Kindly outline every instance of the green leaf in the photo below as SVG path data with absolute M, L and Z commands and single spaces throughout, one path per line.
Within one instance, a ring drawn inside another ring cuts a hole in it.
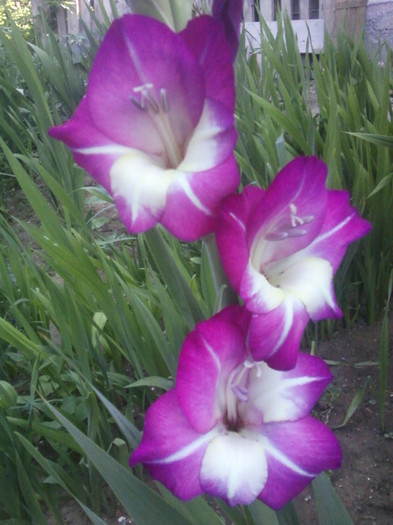
M 4 409 L 9 408 L 15 405 L 17 400 L 17 393 L 15 389 L 9 382 L 1 380 L 0 383 L 0 408 Z
M 260 500 L 256 500 L 248 507 L 255 524 L 258 525 L 280 525 L 278 518 L 275 511 L 270 508 L 261 501 Z
M 38 496 L 33 487 L 31 483 L 28 475 L 21 460 L 17 451 L 15 451 L 15 457 L 18 474 L 18 479 L 21 490 L 26 501 L 32 519 L 32 523 L 38 525 L 47 525 L 47 521 L 44 516 L 40 506 L 38 502 Z
M 186 519 L 169 505 L 159 496 L 146 485 L 134 476 L 131 471 L 125 468 L 90 439 L 79 430 L 57 410 L 47 402 L 48 407 L 62 424 L 79 444 L 88 458 L 108 484 L 126 511 L 131 515 L 138 525 L 150 525 L 154 523 L 159 523 L 163 525 L 190 525 L 192 522 Z
M 389 148 L 393 148 L 393 137 L 389 135 L 376 134 L 364 133 L 351 132 L 347 132 L 348 134 L 369 142 L 374 143 L 374 144 L 384 146 Z
M 373 196 L 379 192 L 387 185 L 391 182 L 393 177 L 393 173 L 389 173 L 389 174 L 384 176 L 378 183 L 372 191 L 368 194 L 366 198 L 368 199 Z
M 22 333 L 11 324 L 4 320 L 5 319 L 0 318 L 0 338 L 1 338 L 21 351 L 26 357 L 30 359 L 36 356 L 41 356 L 45 359 L 47 356 L 40 346 L 34 343 Z
M 157 228 L 153 228 L 144 234 L 148 247 L 159 270 L 163 279 L 167 285 L 179 310 L 186 320 L 191 330 L 196 323 L 204 319 L 204 314 L 201 307 L 192 292 L 191 289 L 183 275 L 177 266 L 168 244 L 165 242 Z
M 192 0 L 128 0 L 128 4 L 131 8 L 133 12 L 147 15 L 158 19 L 163 22 L 177 32 L 182 31 L 192 16 Z
M 312 483 L 312 487 L 314 494 L 315 500 L 319 521 L 319 525 L 354 525 L 343 503 L 337 494 L 330 481 L 326 473 L 322 472 Z
M 343 422 L 334 428 L 340 428 L 346 425 L 357 409 L 362 401 L 368 384 L 369 382 L 369 378 L 367 378 L 364 383 L 361 389 L 358 390 L 354 396 L 352 400 L 344 418 Z
M 150 376 L 136 381 L 125 386 L 125 388 L 135 388 L 147 386 L 148 387 L 153 387 L 160 388 L 166 391 L 170 389 L 174 386 L 171 380 L 160 377 Z
M 66 484 L 65 484 L 55 468 L 52 466 L 51 462 L 44 458 L 38 451 L 25 437 L 18 433 L 15 433 L 25 448 L 43 469 L 55 480 L 57 484 L 61 486 L 70 496 L 74 498 L 94 524 L 95 525 L 108 525 L 100 518 L 90 509 L 79 500 Z
M 286 504 L 283 508 L 277 511 L 277 515 L 278 519 L 280 525 L 301 525 L 294 503 L 291 501 Z
M 141 433 L 120 411 L 102 394 L 94 387 L 92 387 L 94 391 L 99 398 L 105 406 L 115 421 L 118 427 L 123 434 L 127 441 L 130 448 L 135 449 L 139 445 L 141 438 Z

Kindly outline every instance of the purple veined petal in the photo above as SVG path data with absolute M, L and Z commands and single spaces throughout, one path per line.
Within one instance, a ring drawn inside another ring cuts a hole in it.
M 247 355 L 245 344 L 246 335 L 248 327 L 249 315 L 245 309 L 237 306 L 229 306 L 208 320 L 199 323 L 196 327 L 185 339 L 179 359 L 176 383 L 176 388 L 180 406 L 191 424 L 198 432 L 207 432 L 218 422 L 226 408 L 225 387 L 229 375 Z
M 255 500 L 265 485 L 268 475 L 267 463 L 263 445 L 255 440 L 250 440 L 235 432 L 229 432 L 228 434 L 217 437 L 211 441 L 206 450 L 202 463 L 200 478 L 201 485 L 204 492 L 224 499 L 229 505 L 244 504 L 250 504 Z
M 78 164 L 89 172 L 95 179 L 110 192 L 110 182 L 109 171 L 114 162 L 121 156 L 129 152 L 129 148 L 115 143 L 110 140 L 96 128 L 91 118 L 86 98 L 85 96 L 81 101 L 74 115 L 66 122 L 62 125 L 50 128 L 48 132 L 51 137 L 64 142 L 71 150 L 75 160 Z
M 262 204 L 249 219 L 248 240 L 251 245 L 251 260 L 254 267 L 257 271 L 261 271 L 266 264 L 288 256 L 304 248 L 319 234 L 325 218 L 327 201 L 327 190 L 325 184 L 327 168 L 323 162 L 314 157 L 298 157 L 285 166 L 278 174 L 266 192 Z
M 182 173 L 176 170 L 176 176 L 169 190 L 167 197 L 165 212 L 161 219 L 161 223 L 175 236 L 181 240 L 191 242 L 214 231 L 218 215 L 220 201 L 237 188 L 239 180 L 239 173 L 234 155 L 230 154 L 224 162 L 208 170 L 194 173 Z
M 170 165 L 182 156 L 182 151 L 187 140 L 201 115 L 205 95 L 204 90 L 203 74 L 197 60 L 179 35 L 155 19 L 139 15 L 126 15 L 113 22 L 98 51 L 90 74 L 87 92 L 88 105 L 94 124 L 113 142 L 141 150 L 151 155 L 162 158 L 168 162 L 168 144 L 180 150 L 169 160 Z
M 206 97 L 219 101 L 227 107 L 233 114 L 235 102 L 235 89 L 232 59 L 232 50 L 226 39 L 222 24 L 218 21 L 209 16 L 200 16 L 190 21 L 187 26 L 180 34 L 198 60 L 204 73 L 205 83 L 205 93 Z
M 314 320 L 319 320 L 325 318 L 340 318 L 342 313 L 337 304 L 335 298 L 333 280 L 333 269 L 329 261 L 321 258 L 308 255 L 308 249 L 306 249 L 286 258 L 281 261 L 277 261 L 266 266 L 265 270 L 269 277 L 269 281 L 283 290 L 299 299 L 304 305 L 310 317 Z
M 168 190 L 174 179 L 176 174 L 175 170 L 166 170 L 155 162 L 147 155 L 138 150 L 130 150 L 129 154 L 124 155 L 114 162 L 110 169 L 111 189 L 121 219 L 129 231 L 137 233 L 145 231 L 156 224 L 160 220 L 165 208 Z
M 262 441 L 267 458 L 268 468 L 268 481 L 258 498 L 274 509 L 279 509 L 296 496 L 319 474 L 324 470 L 340 468 L 342 455 L 338 441 L 330 429 L 320 422 L 310 417 L 306 417 L 295 422 L 279 423 L 274 423 L 263 425 L 263 436 Z
M 243 8 L 243 0 L 214 0 L 212 13 L 213 17 L 223 22 L 227 39 L 231 46 L 233 59 L 235 59 L 238 48 Z
M 153 478 L 161 482 L 178 497 L 183 500 L 187 500 L 202 493 L 199 479 L 202 462 L 207 446 L 217 433 L 213 430 L 210 434 L 200 434 L 193 429 L 183 414 L 179 406 L 175 390 L 171 390 L 158 399 L 147 411 L 146 416 L 142 441 L 130 458 L 130 466 L 134 467 L 138 463 L 143 463 Z
M 271 369 L 265 362 L 259 363 L 251 369 L 248 389 L 248 404 L 262 413 L 264 423 L 295 421 L 307 416 L 328 384 L 332 381 L 333 377 L 324 361 L 316 357 L 300 353 L 294 368 L 288 371 L 279 371 Z
M 254 359 L 257 361 L 265 360 L 270 367 L 279 370 L 289 370 L 295 366 L 297 360 L 302 336 L 309 320 L 309 316 L 303 304 L 295 298 L 288 295 L 285 301 L 277 308 L 268 313 L 260 314 L 254 314 L 251 319 L 249 333 L 249 346 Z
M 229 280 L 234 289 L 239 293 L 241 280 L 249 261 L 249 249 L 246 238 L 247 234 L 247 224 L 249 215 L 261 204 L 265 191 L 257 187 L 249 185 L 244 188 L 242 194 L 238 195 L 231 195 L 221 203 L 221 211 L 216 230 L 216 240 L 222 263 Z
M 306 249 L 308 254 L 327 259 L 331 264 L 335 273 L 343 258 L 347 248 L 350 243 L 369 233 L 371 229 L 371 224 L 360 216 L 357 210 L 349 204 L 349 192 L 329 190 L 328 195 L 327 214 L 322 228 L 318 236 Z

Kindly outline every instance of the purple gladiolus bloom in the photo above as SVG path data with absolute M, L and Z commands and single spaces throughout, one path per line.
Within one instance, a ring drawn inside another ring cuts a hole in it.
M 153 477 L 163 483 L 178 497 L 185 500 L 204 493 L 222 498 L 230 505 L 252 503 L 257 497 L 276 510 L 301 492 L 306 485 L 323 470 L 339 468 L 341 460 L 341 450 L 335 436 L 325 425 L 309 416 L 309 412 L 332 377 L 326 364 L 321 359 L 301 353 L 295 368 L 288 372 L 273 370 L 266 363 L 253 361 L 245 345 L 250 315 L 244 307 L 230 306 L 212 318 L 199 324 L 186 338 L 180 355 L 176 386 L 156 401 L 147 411 L 142 441 L 131 457 L 130 466 L 142 462 Z
M 182 33 L 176 33 L 157 20 L 140 15 L 127 15 L 113 22 L 98 51 L 91 70 L 86 94 L 71 119 L 61 126 L 50 128 L 49 135 L 68 144 L 76 162 L 84 168 L 111 193 L 119 211 L 120 217 L 131 233 L 143 232 L 159 222 L 181 240 L 192 241 L 214 230 L 220 201 L 235 190 L 240 182 L 233 151 L 237 136 L 233 123 L 235 93 L 231 46 L 227 41 L 222 23 L 212 17 L 202 16 L 191 21 Z
M 313 157 L 300 157 L 289 163 L 278 175 L 266 191 L 254 186 L 247 186 L 242 194 L 228 197 L 222 204 L 222 211 L 217 230 L 217 243 L 224 268 L 233 287 L 245 302 L 246 307 L 251 313 L 249 342 L 254 360 L 265 360 L 273 369 L 288 370 L 295 365 L 302 335 L 309 319 L 339 318 L 342 314 L 334 295 L 333 276 L 343 257 L 349 243 L 368 233 L 371 227 L 349 203 L 349 193 L 342 191 L 327 190 L 325 185 L 327 169 L 323 162 Z
M 213 17 L 223 22 L 227 38 L 232 48 L 233 58 L 235 58 L 237 53 L 239 40 L 241 23 L 243 11 L 243 0 L 214 0 L 212 12 Z

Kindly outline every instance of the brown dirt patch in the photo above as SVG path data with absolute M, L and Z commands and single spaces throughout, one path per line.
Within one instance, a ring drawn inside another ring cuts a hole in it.
M 378 359 L 381 326 L 358 326 L 350 330 L 341 330 L 334 338 L 319 345 L 317 355 L 327 360 L 340 363 L 330 367 L 335 378 L 333 383 L 316 407 L 316 415 L 332 428 L 340 442 L 343 452 L 343 463 L 341 469 L 332 474 L 332 482 L 356 525 L 391 525 L 393 521 L 393 376 L 392 358 L 393 338 L 393 319 L 391 317 L 389 331 L 389 379 L 385 405 L 385 429 L 381 430 L 379 410 L 377 400 L 379 370 L 377 365 Z M 297 504 L 307 518 L 303 523 L 318 524 L 314 509 L 312 490 L 306 489 L 297 499 Z M 342 428 L 334 428 L 341 424 L 356 393 L 362 388 L 366 381 L 368 382 L 363 400 L 348 423 Z

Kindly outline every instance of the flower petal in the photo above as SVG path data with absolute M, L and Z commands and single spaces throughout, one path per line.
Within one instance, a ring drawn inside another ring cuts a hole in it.
M 194 173 L 182 173 L 178 171 L 168 193 L 165 212 L 160 222 L 175 236 L 181 240 L 191 242 L 215 230 L 220 201 L 230 193 L 236 190 L 239 180 L 238 166 L 232 153 L 225 161 L 208 170 Z
M 288 256 L 300 250 L 306 246 L 317 236 L 321 229 L 326 215 L 327 191 L 325 184 L 327 169 L 323 162 L 314 157 L 298 157 L 285 166 L 278 174 L 266 192 L 262 204 L 249 219 L 248 240 L 252 242 L 251 259 L 254 268 L 259 271 L 268 263 Z
M 294 297 L 287 294 L 285 299 L 280 306 L 270 312 L 262 314 L 255 314 L 251 317 L 249 336 L 249 344 L 254 359 L 258 361 L 263 359 L 272 368 L 279 370 L 289 370 L 295 366 L 304 330 L 309 320 L 309 316 L 303 304 Z
M 148 410 L 146 414 L 144 430 L 142 441 L 130 458 L 130 466 L 134 467 L 138 463 L 143 463 L 153 478 L 161 482 L 179 498 L 185 500 L 192 498 L 202 493 L 199 480 L 201 466 L 203 457 L 208 444 L 214 437 L 215 433 L 209 435 L 197 433 L 190 425 L 180 409 L 175 390 L 171 390 L 158 399 Z
M 87 93 L 89 107 L 95 126 L 114 142 L 141 150 L 156 156 L 163 156 L 164 147 L 162 134 L 152 117 L 155 113 L 155 105 L 162 106 L 162 90 L 164 90 L 169 121 L 179 147 L 181 150 L 201 115 L 204 97 L 203 73 L 195 57 L 179 35 L 170 30 L 167 26 L 152 18 L 139 15 L 126 15 L 114 21 L 107 33 L 98 51 L 90 74 Z M 144 85 L 148 91 L 148 98 L 140 91 Z M 145 109 L 138 107 L 144 103 Z
M 318 236 L 306 249 L 308 254 L 323 258 L 329 261 L 333 268 L 333 272 L 336 271 L 342 259 L 349 244 L 354 241 L 367 234 L 371 229 L 371 224 L 360 216 L 357 210 L 349 205 L 349 192 L 329 190 L 328 195 L 327 214 L 322 228 Z
M 212 13 L 215 18 L 223 22 L 227 39 L 231 46 L 233 59 L 235 59 L 237 53 L 240 33 L 240 29 L 243 11 L 243 0 L 214 0 Z
M 240 284 L 240 295 L 246 302 L 247 308 L 254 313 L 262 313 L 269 312 L 280 306 L 285 299 L 286 295 L 285 290 L 284 290 L 277 286 L 272 285 L 264 275 L 256 270 L 249 261 Z
M 265 363 L 260 364 L 252 369 L 250 373 L 250 380 L 248 388 L 248 404 L 263 414 L 263 423 L 294 421 L 307 416 L 328 384 L 332 381 L 333 377 L 327 365 L 322 359 L 302 353 L 300 352 L 295 368 L 285 372 L 274 370 Z
M 246 439 L 237 433 L 231 432 L 226 435 L 219 436 L 212 440 L 207 448 L 203 459 L 200 478 L 202 489 L 207 493 L 224 499 L 229 505 L 244 504 L 249 504 L 254 501 L 266 483 L 268 471 L 263 445 L 257 441 Z
M 333 269 L 330 263 L 326 260 L 321 258 L 308 255 L 308 250 L 306 249 L 284 259 L 270 264 L 265 268 L 269 276 L 269 281 L 277 286 L 281 289 L 299 299 L 305 306 L 309 315 L 313 320 L 317 320 L 325 318 L 340 318 L 342 313 L 337 304 L 335 298 L 333 279 Z
M 210 169 L 226 160 L 233 151 L 237 138 L 237 134 L 233 126 L 234 122 L 233 113 L 220 103 L 210 99 L 206 99 L 201 117 L 188 143 L 184 158 L 178 167 L 179 171 L 192 172 L 206 171 Z
M 276 510 L 280 508 L 297 495 L 323 470 L 340 468 L 342 453 L 338 442 L 331 430 L 322 423 L 310 417 L 306 417 L 295 422 L 267 424 L 263 426 L 264 439 L 262 440 L 268 463 L 268 481 L 258 498 Z
M 205 80 L 205 96 L 220 102 L 229 108 L 230 112 L 234 113 L 235 97 L 235 88 L 233 67 L 232 60 L 232 50 L 226 39 L 222 24 L 218 21 L 209 16 L 199 16 L 190 21 L 187 26 L 180 34 L 199 62 L 202 68 Z
M 118 208 L 120 217 L 129 231 L 136 233 L 142 232 L 155 225 L 161 219 L 166 202 L 168 190 L 175 176 L 175 170 L 165 170 L 145 154 L 137 150 L 131 150 L 128 154 L 119 158 L 110 169 L 111 189 L 115 202 Z
M 221 417 L 226 408 L 225 389 L 227 379 L 230 373 L 246 357 L 245 340 L 249 317 L 247 311 L 237 306 L 229 306 L 208 320 L 200 323 L 196 327 L 185 339 L 179 359 L 176 383 L 176 388 L 180 406 L 191 424 L 198 432 L 206 432 L 212 428 Z
M 216 230 L 216 239 L 222 263 L 229 280 L 234 289 L 239 293 L 243 274 L 247 267 L 249 260 L 249 247 L 247 241 L 247 231 L 248 217 L 260 206 L 264 196 L 265 191 L 257 187 L 249 185 L 244 188 L 242 194 L 238 195 L 232 195 L 225 199 L 221 205 L 221 211 Z
M 129 148 L 115 143 L 110 140 L 102 133 L 97 129 L 92 120 L 85 96 L 81 101 L 73 116 L 66 122 L 62 125 L 53 127 L 48 130 L 48 134 L 53 138 L 62 141 L 72 150 L 75 161 L 88 172 L 102 185 L 110 192 L 110 181 L 109 172 L 111 167 L 117 158 L 129 152 Z

